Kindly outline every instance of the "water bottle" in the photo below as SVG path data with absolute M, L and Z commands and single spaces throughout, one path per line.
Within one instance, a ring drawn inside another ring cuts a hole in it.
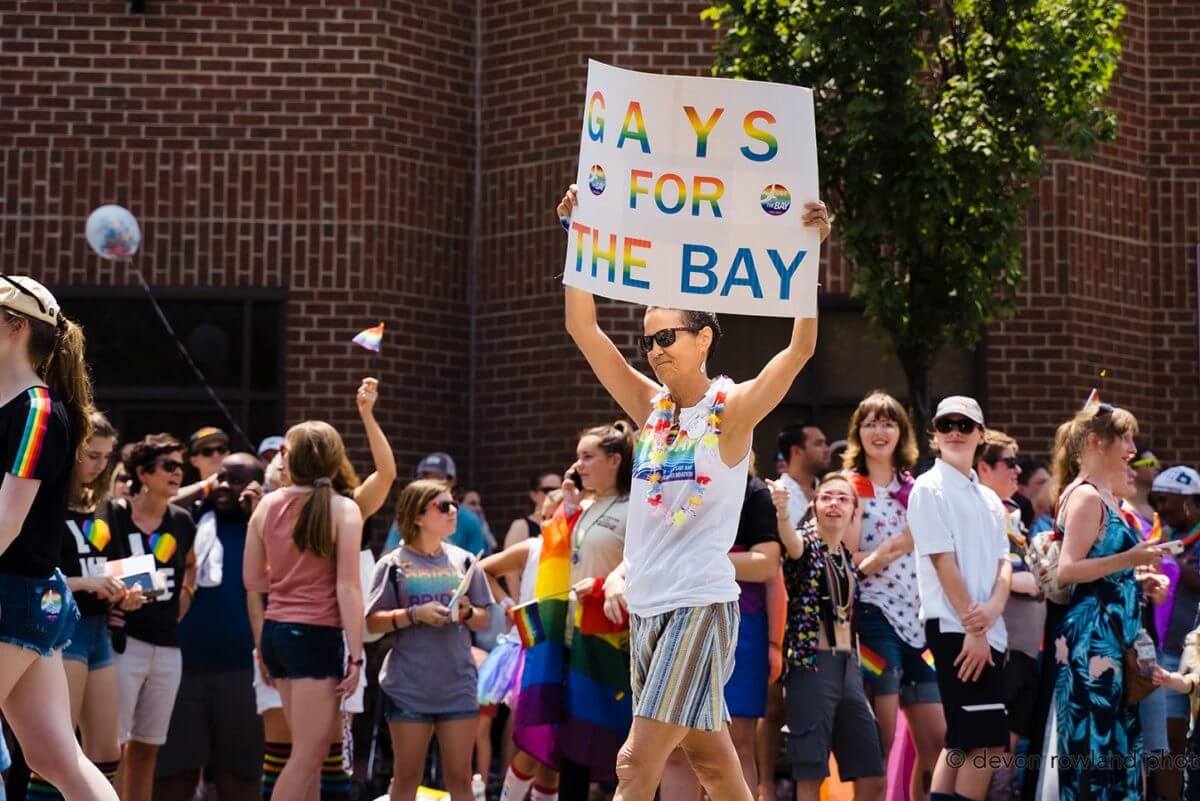
M 487 801 L 486 794 L 486 782 L 480 774 L 474 774 L 472 781 L 472 790 L 474 801 Z
M 1148 678 L 1153 675 L 1156 664 L 1156 654 L 1154 642 L 1143 627 L 1136 636 L 1134 643 L 1139 670 L 1144 677 Z

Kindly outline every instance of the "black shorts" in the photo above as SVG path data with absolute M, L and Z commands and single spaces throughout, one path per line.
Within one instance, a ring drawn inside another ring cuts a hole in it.
M 993 665 L 986 665 L 977 681 L 965 683 L 958 678 L 955 661 L 962 649 L 964 634 L 951 632 L 941 633 L 938 620 L 926 621 L 926 643 L 934 655 L 938 684 L 946 722 L 945 747 L 966 752 L 984 748 L 1007 750 L 1009 741 L 1009 727 L 1005 704 L 1004 653 L 991 648 Z
M 1021 651 L 1009 650 L 1004 667 L 1005 699 L 1010 731 L 1022 737 L 1031 737 L 1037 702 L 1040 671 L 1038 660 Z
M 339 680 L 345 676 L 344 653 L 342 628 L 336 627 L 265 620 L 261 640 L 262 658 L 272 679 L 319 679 L 334 678 Z

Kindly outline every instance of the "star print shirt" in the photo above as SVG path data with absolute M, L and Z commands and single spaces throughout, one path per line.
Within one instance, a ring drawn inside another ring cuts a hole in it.
M 867 576 L 860 586 L 859 603 L 872 605 L 880 609 L 897 634 L 910 646 L 923 649 L 925 645 L 924 631 L 918 617 L 920 605 L 916 559 L 911 551 L 880 570 Z M 894 478 L 887 488 L 873 483 L 874 497 L 863 498 L 862 528 L 859 547 L 861 552 L 871 552 L 889 539 L 902 535 L 908 525 L 906 509 L 896 497 L 901 491 L 901 482 Z
M 787 606 L 787 625 L 784 641 L 784 656 L 787 670 L 808 670 L 814 668 L 820 633 L 820 626 L 830 624 L 833 616 L 832 602 L 825 565 L 830 556 L 830 549 L 817 533 L 815 522 L 810 519 L 797 532 L 804 543 L 804 550 L 799 559 L 790 558 L 784 551 L 783 572 L 788 599 Z

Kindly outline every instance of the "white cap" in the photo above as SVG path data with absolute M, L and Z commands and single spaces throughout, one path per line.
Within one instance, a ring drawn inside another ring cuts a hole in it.
M 948 396 L 939 403 L 933 419 L 935 420 L 951 414 L 957 414 L 963 416 L 981 426 L 985 425 L 983 413 L 979 404 L 975 399 L 965 396 Z
M 1152 484 L 1152 492 L 1182 495 L 1200 495 L 1200 473 L 1189 467 L 1180 465 L 1168 468 L 1157 475 Z
M 51 293 L 42 285 L 33 279 L 25 276 L 11 276 L 0 274 L 0 307 L 9 309 L 23 316 L 53 325 L 57 324 L 59 313 L 59 306 Z

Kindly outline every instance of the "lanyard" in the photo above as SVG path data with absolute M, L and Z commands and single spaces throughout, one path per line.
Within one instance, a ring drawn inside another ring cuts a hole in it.
M 581 530 L 579 536 L 572 536 L 572 554 L 571 561 L 572 565 L 578 565 L 580 561 L 580 552 L 586 538 L 591 529 L 602 519 L 621 498 L 619 495 L 612 499 L 609 503 L 593 521 L 585 528 L 583 527 L 584 519 L 594 506 L 585 511 L 577 522 L 576 530 Z

